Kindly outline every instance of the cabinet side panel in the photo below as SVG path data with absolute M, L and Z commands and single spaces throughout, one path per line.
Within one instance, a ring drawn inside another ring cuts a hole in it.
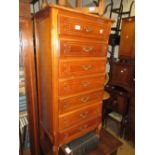
M 134 46 L 135 42 L 135 23 L 134 19 L 130 20 L 131 19 L 127 20 L 123 20 L 122 23 L 121 39 L 120 40 L 120 51 L 119 55 L 122 56 L 124 56 L 134 58 L 135 54 L 134 56 L 135 50 L 134 48 L 135 44 Z
M 50 15 L 49 10 L 47 10 L 41 15 L 36 17 L 36 34 L 37 58 L 38 86 L 38 92 L 39 104 L 39 108 L 40 124 L 47 134 L 51 137 L 53 127 L 52 124 L 52 70 L 51 51 L 51 42 L 50 29 L 51 25 L 50 20 Z

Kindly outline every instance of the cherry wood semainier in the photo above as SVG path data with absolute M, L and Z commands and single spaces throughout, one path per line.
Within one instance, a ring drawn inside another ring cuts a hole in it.
M 40 142 L 44 153 L 57 155 L 60 146 L 82 136 L 88 132 L 93 131 L 98 131 L 101 125 L 102 105 L 103 88 L 104 84 L 105 71 L 108 42 L 112 21 L 108 19 L 94 15 L 81 13 L 81 12 L 54 5 L 51 5 L 35 14 L 35 31 L 37 67 L 37 78 L 38 90 L 39 112 Z

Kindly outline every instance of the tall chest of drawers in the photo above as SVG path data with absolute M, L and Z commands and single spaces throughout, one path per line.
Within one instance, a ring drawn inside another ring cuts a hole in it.
M 37 77 L 38 91 L 39 113 L 40 142 L 45 154 L 52 153 L 56 155 L 58 152 L 59 146 L 82 136 L 88 132 L 95 130 L 101 125 L 103 87 L 104 85 L 104 80 L 108 42 L 111 26 L 111 20 L 93 15 L 84 14 L 80 12 L 52 5 L 39 12 L 35 16 L 35 35 L 36 47 Z

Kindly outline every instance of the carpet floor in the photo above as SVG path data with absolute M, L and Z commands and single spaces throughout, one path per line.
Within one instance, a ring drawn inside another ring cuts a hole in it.
M 122 138 L 121 139 L 118 135 L 118 132 L 116 126 L 115 127 L 114 123 L 110 122 L 111 123 L 108 123 L 105 129 L 111 134 L 123 143 L 123 144 L 118 150 L 117 155 L 135 155 L 135 150 L 133 144 L 127 141 Z M 29 150 L 25 150 L 24 153 L 24 155 L 31 155 Z
M 118 150 L 117 155 L 135 155 L 135 150 L 134 146 L 131 142 L 127 141 L 124 139 L 119 137 L 118 135 L 119 131 L 116 124 L 110 119 L 109 118 L 107 125 L 105 129 L 115 137 L 123 143 L 123 144 Z

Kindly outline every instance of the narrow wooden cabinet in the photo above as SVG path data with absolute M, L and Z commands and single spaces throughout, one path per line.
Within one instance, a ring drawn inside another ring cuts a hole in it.
M 122 58 L 134 58 L 135 56 L 135 17 L 132 17 L 128 18 L 123 18 L 122 21 L 121 35 L 120 42 L 119 57 Z
M 58 154 L 59 146 L 68 142 L 98 128 L 101 124 L 103 87 L 104 85 L 105 69 L 107 58 L 108 41 L 111 28 L 111 20 L 94 15 L 86 14 L 71 9 L 67 9 L 63 7 L 59 7 L 55 5 L 51 5 L 46 8 L 35 15 L 35 24 L 37 61 L 38 89 L 40 129 L 40 140 L 43 152 L 56 155 Z

